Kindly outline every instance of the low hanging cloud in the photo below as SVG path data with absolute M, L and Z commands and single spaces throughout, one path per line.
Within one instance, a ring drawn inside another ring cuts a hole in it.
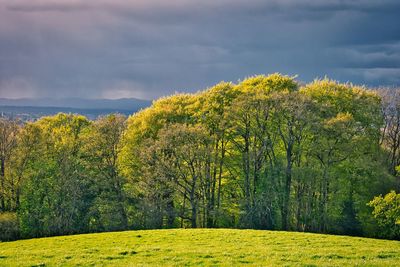
M 298 74 L 300 80 L 307 81 L 327 75 L 334 79 L 372 86 L 385 85 L 398 85 L 400 68 L 400 2 L 396 0 L 370 1 L 311 0 L 249 1 L 230 0 L 214 1 L 173 0 L 169 1 L 75 0 L 18 0 L 12 1 L 0 0 L 0 97 L 73 97 L 100 98 L 135 97 L 151 99 L 178 91 L 196 91 L 223 80 L 233 81 L 255 74 L 278 72 L 292 75 Z

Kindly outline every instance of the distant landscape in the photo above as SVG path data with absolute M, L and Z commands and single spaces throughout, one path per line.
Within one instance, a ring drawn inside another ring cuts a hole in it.
M 93 120 L 102 115 L 113 113 L 119 113 L 127 116 L 142 109 L 151 105 L 151 101 L 132 98 L 128 99 L 118 99 L 114 100 L 106 99 L 91 99 L 73 98 L 53 99 L 49 98 L 31 99 L 27 98 L 21 99 L 12 99 L 0 98 L 0 116 L 17 119 L 24 121 L 32 121 L 44 116 L 53 115 L 61 112 L 75 114 L 81 114 Z

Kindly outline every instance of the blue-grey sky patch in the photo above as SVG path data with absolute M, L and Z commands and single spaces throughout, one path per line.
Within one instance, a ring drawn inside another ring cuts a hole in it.
M 332 0 L 323 1 L 311 0 L 274 0 L 270 1 L 210 0 L 197 1 L 189 0 L 136 0 L 130 1 L 112 0 L 18 0 L 12 1 L 0 0 L 0 97 L 66 97 L 109 98 L 132 97 L 151 99 L 179 91 L 191 92 L 208 87 L 222 80 L 236 81 L 250 75 L 277 72 L 297 76 L 301 81 L 310 81 L 317 77 L 327 76 L 344 82 L 349 81 L 370 86 L 400 86 L 400 2 L 396 0 L 356 0 L 352 1 Z

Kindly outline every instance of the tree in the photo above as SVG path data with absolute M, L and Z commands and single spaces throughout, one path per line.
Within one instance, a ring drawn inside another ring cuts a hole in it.
M 359 163 L 354 158 L 363 158 L 367 160 L 376 160 L 376 155 L 379 151 L 379 138 L 382 121 L 380 110 L 380 98 L 373 92 L 368 91 L 363 88 L 357 87 L 350 84 L 341 84 L 328 79 L 317 80 L 301 89 L 301 92 L 309 96 L 317 105 L 316 113 L 318 122 L 313 128 L 313 138 L 312 142 L 315 146 L 312 150 L 312 154 L 320 165 L 319 194 L 316 194 L 319 219 L 317 223 L 318 231 L 326 232 L 333 227 L 328 226 L 332 220 L 334 213 L 329 211 L 340 205 L 342 209 L 351 206 L 347 201 L 353 201 L 353 194 L 357 187 L 353 185 L 348 186 L 354 191 L 345 194 L 349 198 L 343 201 L 346 205 L 339 204 L 339 201 L 330 201 L 335 193 L 336 200 L 339 192 L 332 192 L 332 189 L 343 191 L 344 187 L 338 184 L 341 179 L 336 175 L 344 162 L 349 161 L 353 163 Z M 344 180 L 353 183 L 353 180 L 349 174 Z
M 178 213 L 182 220 L 189 220 L 192 228 L 198 227 L 198 219 L 200 215 L 200 206 L 205 211 L 209 205 L 203 202 L 206 195 L 206 185 L 209 181 L 207 163 L 209 160 L 211 145 L 211 141 L 204 128 L 200 126 L 188 126 L 184 124 L 173 124 L 166 128 L 161 130 L 156 141 L 153 146 L 148 147 L 145 153 L 156 159 L 152 164 L 154 169 L 160 170 L 164 177 L 175 185 L 174 189 L 174 193 L 177 197 Z M 203 225 L 208 219 L 202 217 Z M 190 206 L 189 210 L 186 206 L 186 200 Z M 205 216 L 210 213 L 204 212 Z
M 120 173 L 128 180 L 127 187 L 128 187 L 132 198 L 136 199 L 134 205 L 135 207 L 134 216 L 137 228 L 158 228 L 163 226 L 163 217 L 167 212 L 168 222 L 168 227 L 173 227 L 175 214 L 169 184 L 165 181 L 163 173 L 158 173 L 156 168 L 149 164 L 156 159 L 149 158 L 145 151 L 154 144 L 158 138 L 159 132 L 171 124 L 180 123 L 186 123 L 190 124 L 195 122 L 194 110 L 196 98 L 194 95 L 184 94 L 178 94 L 172 96 L 160 99 L 154 102 L 152 106 L 133 115 L 128 118 L 121 142 L 121 150 L 118 157 L 118 162 Z M 160 191 L 154 190 L 157 185 Z
M 14 195 L 14 190 L 16 189 L 16 185 L 14 184 L 14 180 L 10 177 L 8 167 L 11 168 L 10 164 L 10 160 L 13 154 L 17 144 L 17 135 L 19 130 L 19 126 L 17 121 L 0 118 L 0 211 L 15 210 L 16 204 L 11 202 Z
M 384 120 L 384 125 L 381 136 L 380 140 L 380 144 L 388 151 L 388 155 L 389 169 L 392 174 L 396 176 L 396 168 L 400 163 L 400 89 L 381 89 L 376 91 L 380 95 L 382 99 L 382 113 Z
M 88 181 L 83 174 L 84 169 L 82 164 L 80 150 L 82 145 L 81 132 L 90 124 L 84 116 L 61 114 L 51 117 L 45 117 L 33 123 L 27 125 L 22 138 L 31 141 L 30 146 L 35 147 L 31 153 L 28 168 L 25 172 L 25 181 L 22 189 L 20 214 L 21 218 L 21 226 L 23 233 L 29 236 L 37 236 L 74 233 L 88 231 L 87 213 L 91 203 L 88 190 L 89 186 Z
M 399 239 L 400 241 L 400 194 L 396 194 L 396 192 L 392 190 L 391 192 L 382 197 L 382 195 L 376 197 L 367 204 L 374 209 L 372 213 L 374 217 L 378 222 L 383 232 L 383 236 L 388 238 Z
M 228 135 L 228 124 L 226 120 L 226 114 L 230 109 L 234 100 L 237 96 L 238 92 L 234 90 L 234 84 L 222 82 L 199 95 L 198 99 L 195 103 L 195 109 L 197 113 L 195 113 L 196 121 L 205 127 L 212 141 L 212 150 L 210 155 L 207 169 L 208 173 L 207 175 L 208 179 L 205 185 L 207 207 L 206 212 L 207 221 L 206 224 L 207 227 L 215 227 L 220 221 L 221 214 L 224 212 L 221 208 L 222 205 L 221 200 L 223 181 L 226 175 L 224 170 L 226 155 L 228 151 L 229 142 Z M 226 178 L 224 183 L 230 182 Z
M 287 108 L 291 105 L 285 105 L 284 98 L 292 95 L 297 89 L 297 85 L 293 78 L 277 74 L 266 76 L 256 76 L 245 80 L 235 88 L 239 93 L 229 111 L 228 120 L 231 127 L 230 139 L 234 149 L 240 153 L 241 161 L 239 173 L 243 174 L 244 215 L 242 219 L 245 226 L 250 227 L 263 227 L 268 228 L 272 227 L 273 206 L 275 201 L 274 190 L 279 192 L 277 198 L 280 198 L 279 194 L 284 190 L 283 194 L 287 201 L 282 200 L 281 210 L 283 218 L 282 227 L 286 230 L 287 213 L 291 184 L 291 171 L 293 142 L 289 143 L 288 151 L 290 155 L 286 173 L 286 185 L 283 189 L 279 186 L 280 172 L 280 146 L 279 139 L 285 136 L 283 125 L 283 106 Z M 290 116 L 290 112 L 285 113 Z
M 287 230 L 290 228 L 290 201 L 292 192 L 293 176 L 293 170 L 295 163 L 299 169 L 301 164 L 303 149 L 303 144 L 305 141 L 308 129 L 312 121 L 310 113 L 311 108 L 311 104 L 307 96 L 297 92 L 290 92 L 276 95 L 274 99 L 275 117 L 275 121 L 285 156 L 285 175 L 283 191 L 282 211 L 282 229 Z
M 86 179 L 92 179 L 90 191 L 94 198 L 90 213 L 93 217 L 90 219 L 91 223 L 90 227 L 96 230 L 111 230 L 126 229 L 128 226 L 128 220 L 126 208 L 126 195 L 124 191 L 125 179 L 120 173 L 117 162 L 121 147 L 121 142 L 122 134 L 125 129 L 125 116 L 117 114 L 110 114 L 99 118 L 90 125 L 82 136 L 83 145 L 82 150 L 84 161 L 85 173 Z

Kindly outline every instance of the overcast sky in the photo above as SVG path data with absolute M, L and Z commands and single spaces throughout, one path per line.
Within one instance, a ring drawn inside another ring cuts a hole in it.
M 0 97 L 65 97 L 110 98 L 133 97 L 151 99 L 177 92 L 193 92 L 210 86 L 222 80 L 234 82 L 251 75 L 278 72 L 291 75 L 298 75 L 298 79 L 306 82 L 326 75 L 331 78 L 371 86 L 400 84 L 400 0 L 347 1 L 335 0 L 277 0 L 273 1 L 245 0 L 136 0 L 132 1 L 114 0 L 54 0 L 0 0 Z

